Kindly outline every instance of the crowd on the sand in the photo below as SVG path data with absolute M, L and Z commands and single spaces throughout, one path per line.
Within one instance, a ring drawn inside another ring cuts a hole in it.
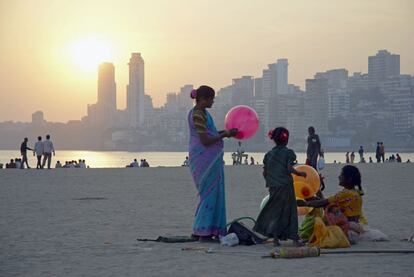
M 385 158 L 385 147 L 383 142 L 377 142 L 375 158 L 377 163 L 386 163 L 390 162 L 391 163 L 393 162 L 402 163 L 402 158 L 399 153 L 393 154 L 392 154 L 387 158 Z M 345 157 L 345 163 L 348 164 L 352 164 L 356 162 L 355 160 L 355 156 L 356 156 L 354 151 L 350 152 L 346 152 Z M 359 151 L 358 149 L 359 159 L 359 163 L 367 163 L 367 162 L 364 156 L 365 152 L 363 146 L 360 146 Z M 374 163 L 374 162 L 371 156 L 369 156 L 368 161 L 368 163 Z M 410 159 L 406 159 L 406 163 L 411 163 Z M 333 163 L 337 163 L 336 159 Z
M 349 164 L 342 167 L 339 177 L 340 190 L 332 196 L 326 197 L 322 194 L 325 187 L 324 177 L 319 173 L 315 173 L 320 184 L 319 189 L 313 193 L 303 192 L 304 199 L 297 199 L 293 182 L 293 175 L 306 178 L 309 172 L 305 170 L 298 170 L 295 166 L 297 162 L 295 152 L 287 147 L 290 137 L 289 131 L 282 126 L 269 131 L 269 138 L 274 142 L 275 146 L 265 154 L 263 162 L 263 175 L 269 195 L 268 201 L 264 205 L 258 215 L 252 230 L 273 241 L 275 246 L 280 246 L 280 240 L 292 240 L 295 246 L 307 245 L 332 248 L 341 247 L 347 247 L 358 242 L 369 231 L 364 225 L 366 219 L 363 214 L 363 202 L 362 177 L 359 170 L 356 166 Z M 228 236 L 238 235 L 228 232 L 225 202 L 223 149 L 223 139 L 236 137 L 239 129 L 217 130 L 212 117 L 207 109 L 211 108 L 214 102 L 215 92 L 211 87 L 202 86 L 191 92 L 191 98 L 195 99 L 196 105 L 189 111 L 188 120 L 190 139 L 188 164 L 198 193 L 199 199 L 194 220 L 192 236 L 202 242 L 224 242 Z M 324 166 L 323 153 L 319 137 L 311 125 L 308 129 L 307 166 L 316 172 Z M 306 208 L 307 213 L 302 225 L 298 227 L 298 209 Z M 239 143 L 240 150 L 235 154 L 236 160 L 235 164 L 240 164 L 244 151 Z M 385 235 L 380 232 L 383 239 L 387 239 Z

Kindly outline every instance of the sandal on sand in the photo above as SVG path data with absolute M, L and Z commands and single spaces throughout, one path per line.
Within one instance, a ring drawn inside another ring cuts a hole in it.
M 294 246 L 297 247 L 302 247 L 306 245 L 304 241 L 300 240 L 294 240 L 293 243 Z
M 219 243 L 219 240 L 217 238 L 210 236 L 199 236 L 199 242 L 204 243 Z

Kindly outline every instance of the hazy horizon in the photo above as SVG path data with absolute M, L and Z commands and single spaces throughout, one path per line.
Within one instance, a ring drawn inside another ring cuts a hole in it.
M 184 84 L 209 84 L 217 90 L 231 83 L 232 79 L 245 75 L 260 77 L 263 69 L 280 58 L 287 58 L 289 62 L 289 82 L 304 87 L 305 78 L 312 78 L 316 72 L 337 68 L 345 68 L 351 72 L 367 72 L 368 56 L 382 49 L 401 55 L 401 73 L 414 75 L 414 36 L 413 1 L 325 1 L 293 1 L 288 4 L 283 1 L 182 1 L 178 3 L 164 0 L 156 1 L 45 1 L 22 1 L 0 1 L 0 31 L 2 42 L 0 49 L 0 121 L 30 121 L 31 115 L 35 110 L 43 110 L 47 121 L 66 121 L 86 116 L 86 105 L 96 103 L 97 87 L 97 67 L 103 57 L 115 65 L 118 109 L 125 109 L 125 88 L 128 81 L 128 62 L 131 52 L 140 52 L 145 60 L 145 82 L 146 93 L 152 96 L 155 106 L 163 105 L 166 93 L 177 92 Z M 86 45 L 91 52 L 84 53 L 78 49 Z

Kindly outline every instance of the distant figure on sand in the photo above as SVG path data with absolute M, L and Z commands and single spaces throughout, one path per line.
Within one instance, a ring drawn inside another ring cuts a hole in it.
M 396 161 L 399 163 L 403 162 L 402 161 L 402 159 L 398 153 L 396 155 Z
M 321 145 L 319 137 L 315 132 L 315 131 L 314 127 L 310 126 L 308 129 L 308 133 L 309 135 L 307 139 L 308 146 L 307 147 L 307 158 L 308 164 L 317 170 L 317 165 L 318 157 L 321 153 Z
M 355 154 L 353 151 L 350 156 L 350 163 L 353 164 L 355 159 Z
M 41 169 L 43 168 L 41 160 L 43 153 L 44 150 L 43 147 L 42 137 L 40 136 L 38 136 L 38 140 L 35 144 L 34 149 L 34 154 L 36 155 L 37 161 L 36 169 Z
M 187 155 L 182 165 L 183 166 L 187 167 L 188 165 L 189 167 L 189 159 Z
M 349 152 L 346 152 L 345 157 L 346 155 L 346 163 L 349 164 L 350 162 L 349 156 Z
M 62 165 L 59 160 L 58 160 L 55 165 L 55 168 L 62 168 Z
M 196 103 L 195 107 L 191 109 L 188 115 L 188 121 L 190 138 L 189 147 L 189 160 L 191 173 L 197 189 L 199 197 L 199 203 L 196 210 L 193 228 L 193 236 L 198 237 L 200 241 L 208 241 L 216 239 L 227 234 L 226 221 L 224 178 L 223 147 L 223 138 L 228 137 L 234 137 L 237 133 L 237 129 L 217 131 L 212 117 L 207 109 L 212 107 L 214 102 L 215 92 L 211 87 L 205 86 L 201 86 L 196 90 L 192 90 L 190 98 L 195 99 Z
M 373 163 L 372 157 L 369 157 L 369 163 Z
M 43 143 L 43 159 L 42 168 L 44 168 L 47 160 L 47 168 L 50 169 L 52 157 L 52 152 L 55 157 L 55 151 L 53 143 L 50 139 L 50 135 L 46 135 L 46 139 Z
M 384 142 L 380 142 L 380 153 L 382 162 L 385 162 L 385 147 L 383 143 Z
M 284 240 L 289 239 L 293 240 L 296 246 L 301 246 L 298 234 L 298 223 L 297 206 L 293 182 L 293 178 L 291 174 L 306 177 L 306 172 L 299 172 L 293 167 L 296 160 L 296 156 L 293 150 L 287 148 L 289 137 L 289 131 L 283 127 L 279 127 L 270 132 L 270 138 L 277 144 L 272 149 L 266 153 L 263 162 L 264 164 L 263 173 L 270 196 L 268 201 L 261 211 L 254 226 L 254 230 L 268 237 L 274 237 L 274 246 L 279 246 L 279 240 Z
M 30 166 L 28 164 L 27 154 L 27 150 L 32 150 L 33 152 L 33 149 L 32 149 L 27 146 L 28 140 L 28 138 L 24 138 L 24 140 L 21 145 L 20 150 L 22 158 L 22 161 L 20 167 L 22 169 L 24 169 L 24 163 L 26 163 L 27 168 L 30 169 Z
M 11 159 L 9 163 L 6 163 L 6 169 L 14 169 L 16 168 L 16 164 L 14 160 L 15 159 Z
M 381 161 L 381 151 L 380 142 L 377 142 L 376 151 L 376 156 L 375 156 L 377 163 L 380 163 Z
M 250 165 L 255 165 L 255 161 L 253 157 L 251 155 L 250 160 Z
M 364 159 L 364 151 L 363 146 L 360 146 L 358 153 L 359 153 L 360 159 L 360 163 L 362 163 Z

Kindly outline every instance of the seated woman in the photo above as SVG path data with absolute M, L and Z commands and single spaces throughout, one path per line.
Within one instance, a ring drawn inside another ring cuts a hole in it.
M 351 243 L 356 243 L 355 237 L 363 230 L 358 224 L 362 216 L 362 196 L 363 194 L 361 186 L 361 175 L 357 167 L 351 165 L 347 165 L 343 167 L 339 176 L 339 186 L 343 186 L 343 190 L 326 199 L 322 199 L 306 201 L 303 205 L 316 208 L 323 207 L 329 207 L 325 211 L 325 217 L 330 225 L 336 225 L 340 227 L 348 237 Z M 344 218 L 346 219 L 344 223 Z

